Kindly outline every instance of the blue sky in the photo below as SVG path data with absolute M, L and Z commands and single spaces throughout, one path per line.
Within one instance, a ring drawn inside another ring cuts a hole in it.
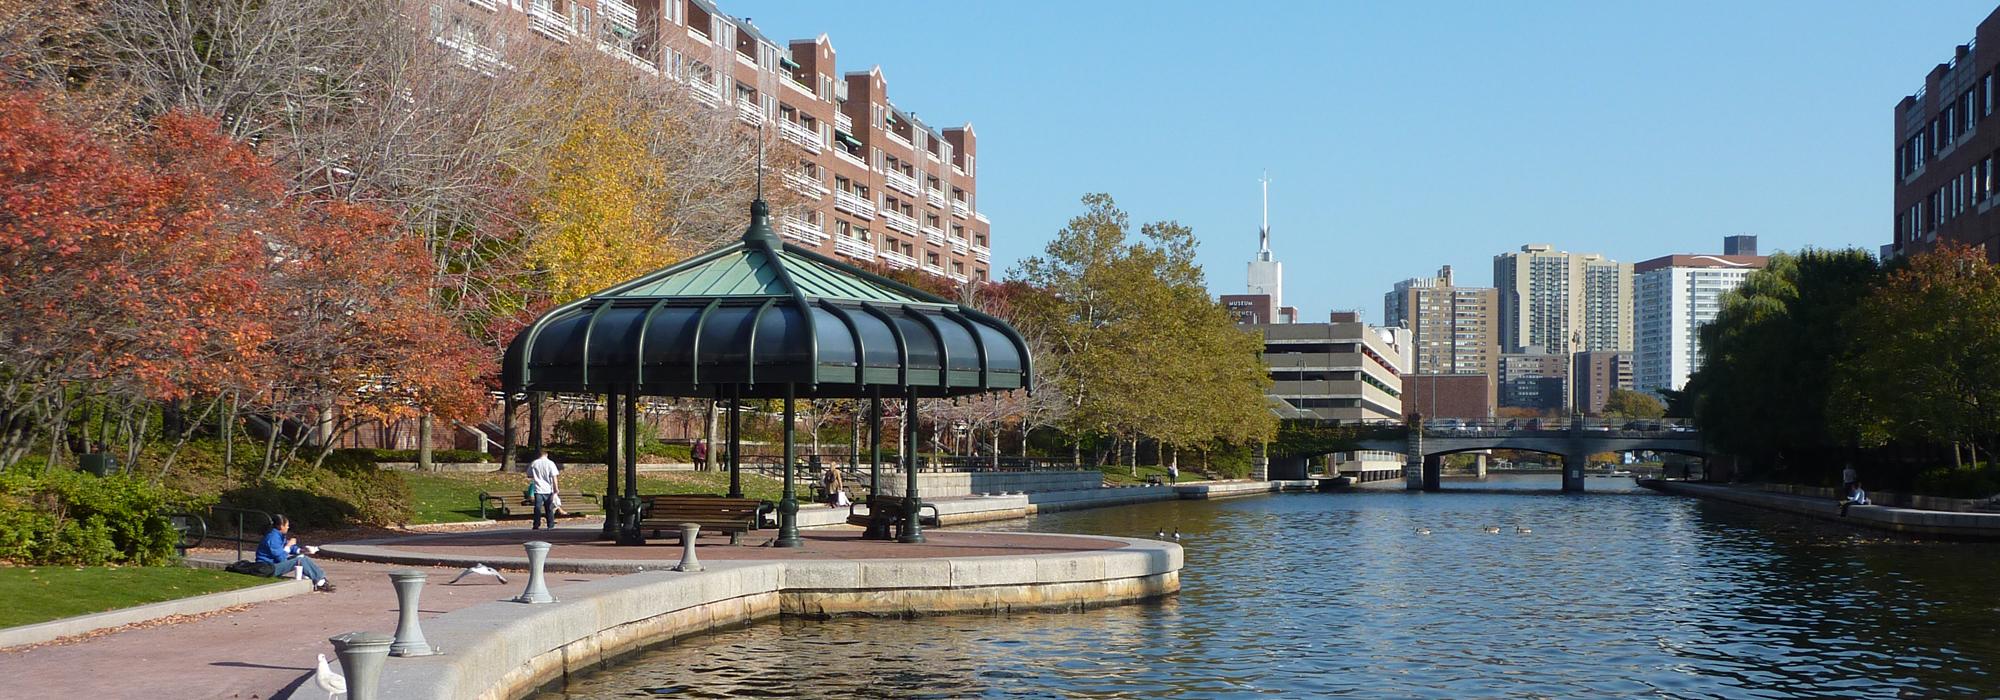
M 830 34 L 842 72 L 883 66 L 891 100 L 937 127 L 972 121 L 980 140 L 980 207 L 993 221 L 996 272 L 1040 251 L 1092 191 L 1110 192 L 1137 220 L 1175 219 L 1194 228 L 1213 293 L 1238 293 L 1257 240 L 1259 172 L 1271 173 L 1273 248 L 1286 267 L 1286 301 L 1314 321 L 1333 309 L 1358 309 L 1379 322 L 1382 294 L 1396 281 L 1453 265 L 1461 284 L 1490 284 L 1492 256 L 1534 241 L 1634 262 L 1670 253 L 1718 252 L 1724 234 L 1756 233 L 1764 250 L 1881 245 L 1891 229 L 1892 109 L 1994 9 L 1993 1 L 1929 0 L 1922 2 L 1339 2 L 917 2 L 807 3 L 771 0 L 721 0 L 722 7 L 782 40 Z

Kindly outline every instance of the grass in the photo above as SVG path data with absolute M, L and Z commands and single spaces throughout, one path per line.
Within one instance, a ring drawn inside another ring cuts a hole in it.
M 1106 483 L 1112 485 L 1137 484 L 1146 484 L 1151 478 L 1156 477 L 1164 483 L 1167 478 L 1167 467 L 1156 465 L 1139 465 L 1138 476 L 1133 477 L 1130 465 L 1100 466 Z M 1192 475 L 1188 470 L 1182 469 L 1181 480 L 1192 480 L 1200 477 Z
M 479 520 L 477 497 L 481 491 L 499 494 L 518 494 L 526 488 L 527 476 L 517 473 L 479 472 L 405 473 L 405 478 L 411 489 L 413 514 L 411 524 L 469 522 Z M 728 489 L 728 474 L 724 472 L 653 472 L 640 474 L 638 491 L 642 494 L 725 494 Z M 560 480 L 565 490 L 574 489 L 598 494 L 604 490 L 605 474 L 602 468 L 578 468 L 563 471 Z M 777 501 L 781 495 L 781 480 L 747 473 L 741 476 L 745 497 Z
M 0 567 L 0 599 L 8 602 L 0 606 L 0 628 L 22 625 L 269 583 L 274 580 L 221 571 L 171 566 L 157 567 Z

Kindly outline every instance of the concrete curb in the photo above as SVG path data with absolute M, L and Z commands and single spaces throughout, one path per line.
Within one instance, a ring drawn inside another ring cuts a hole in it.
M 424 620 L 427 639 L 445 652 L 437 656 L 389 659 L 380 683 L 381 698 L 514 698 L 662 642 L 724 626 L 784 615 L 815 618 L 845 615 L 907 616 L 939 613 L 1083 608 L 1155 598 L 1177 592 L 1183 559 L 1179 544 L 1138 539 L 1108 538 L 1125 543 L 1118 549 L 1036 555 L 910 559 L 714 562 L 702 573 L 679 573 L 659 569 L 569 586 L 556 604 L 532 605 L 507 602 L 486 603 Z
M 2000 514 L 1921 510 L 1877 505 L 1851 506 L 1845 516 L 1841 516 L 1837 503 L 1828 499 L 1793 495 L 1715 484 L 1703 484 L 1649 479 L 1638 482 L 1642 487 L 1667 493 L 1722 501 L 1797 514 L 1856 526 L 1906 534 L 1977 540 L 2000 540 Z
M 474 527 L 495 525 L 498 521 L 491 519 L 441 523 L 407 524 L 401 526 L 402 529 L 415 532 L 450 531 L 463 527 Z
M 59 639 L 173 616 L 202 614 L 239 606 L 279 599 L 312 591 L 311 582 L 303 580 L 287 579 L 251 587 L 153 603 L 4 629 L 0 629 L 0 649 L 47 642 Z

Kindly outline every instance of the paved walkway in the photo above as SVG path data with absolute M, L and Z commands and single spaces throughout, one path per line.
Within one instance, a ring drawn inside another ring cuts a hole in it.
M 318 652 L 333 655 L 327 637 L 358 630 L 394 632 L 397 605 L 386 572 L 411 567 L 349 562 L 326 562 L 328 574 L 337 584 L 337 592 L 304 594 L 180 622 L 132 627 L 74 641 L 0 653 L 0 698 L 63 697 L 104 698 L 271 698 L 299 682 L 309 683 Z M 526 580 L 512 576 L 505 586 L 488 577 L 470 577 L 458 586 L 439 585 L 457 575 L 458 569 L 427 569 L 432 576 L 421 598 L 424 617 L 519 595 Z M 549 585 L 558 596 L 566 586 L 604 577 L 584 574 L 555 574 Z
M 744 545 L 730 545 L 725 534 L 702 535 L 698 540 L 698 556 L 705 561 L 826 559 L 845 560 L 1028 555 L 1103 550 L 1123 546 L 1114 540 L 1034 534 L 996 533 L 926 530 L 926 542 L 915 544 L 861 540 L 862 529 L 844 527 L 801 531 L 804 547 L 781 549 L 762 545 L 775 537 L 772 530 L 760 530 L 744 540 Z M 371 545 L 379 549 L 412 554 L 429 554 L 453 560 L 465 558 L 498 562 L 523 558 L 523 542 L 538 540 L 551 542 L 550 560 L 641 561 L 678 562 L 681 552 L 678 533 L 655 539 L 644 546 L 621 546 L 597 539 L 599 526 L 583 525 L 538 531 L 510 528 L 443 534 L 427 534 L 347 542 L 343 545 Z

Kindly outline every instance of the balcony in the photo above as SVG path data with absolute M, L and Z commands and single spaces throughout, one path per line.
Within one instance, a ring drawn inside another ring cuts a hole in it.
M 822 199 L 832 191 L 821 181 L 811 176 L 794 171 L 787 170 L 782 173 L 782 177 L 786 186 L 798 192 L 814 199 Z
M 943 191 L 939 190 L 927 189 L 924 194 L 927 204 L 941 209 L 946 207 L 946 200 Z
M 878 253 L 879 258 L 891 267 L 898 269 L 905 269 L 918 267 L 918 263 L 914 257 L 894 251 L 882 251 Z
M 955 282 L 962 284 L 969 282 L 969 277 L 962 273 L 954 272 L 947 274 L 947 277 Z
M 849 134 L 853 134 L 853 126 L 851 117 L 843 113 L 837 113 L 835 117 L 835 123 L 838 130 Z
M 766 116 L 756 103 L 750 100 L 738 97 L 737 106 L 737 115 L 738 119 L 752 126 L 761 126 Z
M 599 11 L 605 19 L 628 28 L 635 28 L 639 26 L 637 8 L 624 0 L 598 0 L 597 5 Z
M 902 192 L 913 196 L 919 193 L 917 182 L 913 176 L 894 170 L 889 170 L 884 173 L 885 185 Z
M 557 40 L 567 43 L 573 32 L 569 19 L 555 10 L 552 4 L 545 2 L 531 2 L 528 9 L 531 29 Z
M 936 227 L 925 225 L 922 229 L 927 241 L 939 245 L 945 245 L 946 235 L 943 230 Z M 965 252 L 961 250 L 958 252 Z
M 809 152 L 815 154 L 820 153 L 823 146 L 819 133 L 813 128 L 782 118 L 777 120 L 780 136 L 800 146 Z
M 466 0 L 468 5 L 489 11 L 497 11 L 499 8 L 498 4 L 493 0 Z
M 689 87 L 697 100 L 711 107 L 719 106 L 721 102 L 721 89 L 705 77 L 692 77 L 689 81 Z
M 880 212 L 881 217 L 889 228 L 907 234 L 916 234 L 919 230 L 919 226 L 914 218 L 892 209 L 885 209 Z
M 812 86 L 801 83 L 792 76 L 788 75 L 779 81 L 793 90 L 800 93 L 805 96 L 815 100 L 819 99 Z
M 854 166 L 863 170 L 868 170 L 868 165 L 861 158 L 848 152 L 845 148 L 838 147 L 833 149 L 836 156 Z
M 945 276 L 945 269 L 940 265 L 926 262 L 921 269 L 926 273 L 936 276 Z
M 975 259 L 981 262 L 985 262 L 990 263 L 990 248 L 982 245 L 973 245 L 971 248 Z
M 503 62 L 499 52 L 478 42 L 473 37 L 451 37 L 440 36 L 433 38 L 439 45 L 458 53 L 462 60 L 463 65 L 490 75 L 484 68 L 491 67 L 511 68 Z
M 875 251 L 868 242 L 845 236 L 835 237 L 835 253 L 862 260 L 872 260 L 875 256 Z
M 607 42 L 600 42 L 598 46 L 600 50 L 607 54 L 624 61 L 650 75 L 657 76 L 659 72 L 658 68 L 648 59 L 639 55 L 624 46 Z
M 967 241 L 961 238 L 949 238 L 949 246 L 954 254 L 966 254 L 969 250 L 969 245 Z
M 819 225 L 812 224 L 792 216 L 784 216 L 781 222 L 781 233 L 786 237 L 794 239 L 811 246 L 818 246 L 824 243 L 827 236 L 824 230 Z
M 908 149 L 914 150 L 913 144 L 907 139 L 898 134 L 892 129 L 885 129 L 884 132 L 889 140 L 902 146 Z
M 972 216 L 976 220 L 982 223 L 990 225 L 991 222 L 983 212 L 974 212 Z
M 835 196 L 835 208 L 864 219 L 873 219 L 875 214 L 875 207 L 870 201 L 849 191 L 836 191 Z
M 970 214 L 969 206 L 965 202 L 955 200 L 951 202 L 951 211 L 952 215 L 961 218 L 967 218 Z

